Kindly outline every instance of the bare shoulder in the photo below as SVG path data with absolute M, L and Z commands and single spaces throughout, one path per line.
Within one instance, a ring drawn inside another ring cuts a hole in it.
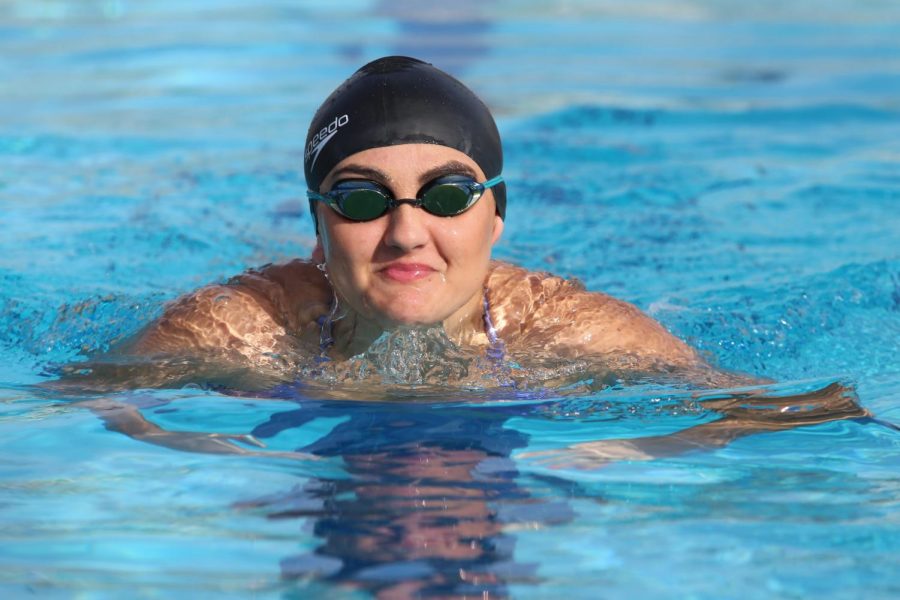
M 267 265 L 257 270 L 251 270 L 232 278 L 227 285 L 241 288 L 258 298 L 262 304 L 270 306 L 274 318 L 292 329 L 299 329 L 309 324 L 328 311 L 332 298 L 331 287 L 324 275 L 313 263 L 307 260 L 297 259 L 284 263 Z
M 277 352 L 289 343 L 289 338 L 301 335 L 319 315 L 326 311 L 330 300 L 330 289 L 323 275 L 309 261 L 295 260 L 284 264 L 270 265 L 236 276 L 225 284 L 207 286 L 178 299 L 168 306 L 163 315 L 140 334 L 127 351 L 142 354 L 167 353 L 210 353 L 234 354 L 252 359 L 266 353 Z
M 487 281 L 492 317 L 501 336 L 510 346 L 518 349 L 537 348 L 565 357 L 576 357 L 592 355 L 610 357 L 628 357 L 646 365 L 681 367 L 698 365 L 701 361 L 695 351 L 667 331 L 663 326 L 631 304 L 602 293 L 587 291 L 579 281 L 566 279 L 543 272 L 534 272 L 506 263 L 494 262 Z

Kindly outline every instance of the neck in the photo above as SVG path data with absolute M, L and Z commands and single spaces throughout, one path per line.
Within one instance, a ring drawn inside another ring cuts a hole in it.
M 403 328 L 410 329 L 431 327 L 436 324 L 384 324 L 372 319 L 367 318 L 350 308 L 338 311 L 333 322 L 333 343 L 328 352 L 335 360 L 343 360 L 363 353 L 385 332 Z M 460 347 L 473 346 L 486 346 L 490 342 L 485 328 L 484 309 L 484 295 L 478 294 L 441 323 L 451 341 Z

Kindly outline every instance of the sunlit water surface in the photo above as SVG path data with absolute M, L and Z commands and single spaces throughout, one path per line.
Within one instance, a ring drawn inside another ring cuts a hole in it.
M 391 52 L 419 55 L 463 77 L 495 109 L 505 138 L 510 209 L 496 257 L 582 279 L 588 285 L 636 303 L 723 368 L 772 377 L 776 396 L 809 391 L 839 380 L 855 387 L 862 405 L 886 423 L 900 423 L 900 61 L 900 9 L 892 2 L 758 2 L 746 7 L 715 0 L 612 2 L 459 2 L 453 12 L 412 2 L 350 2 L 323 8 L 312 2 L 163 2 L 12 0 L 0 5 L 0 566 L 2 597 L 183 597 L 412 596 L 792 598 L 895 598 L 900 590 L 900 433 L 878 422 L 842 421 L 743 438 L 724 448 L 651 461 L 569 462 L 521 455 L 596 440 L 664 435 L 717 417 L 684 388 L 651 382 L 606 387 L 588 377 L 563 387 L 517 386 L 482 363 L 482 380 L 452 389 L 410 385 L 443 365 L 400 361 L 396 344 L 374 348 L 389 376 L 360 401 L 337 401 L 321 382 L 244 395 L 199 389 L 116 392 L 109 397 L 136 407 L 165 430 L 247 435 L 266 445 L 254 456 L 219 456 L 170 450 L 105 430 L 101 420 L 75 403 L 97 396 L 64 397 L 35 389 L 66 363 L 82 360 L 136 331 L 179 294 L 253 266 L 308 254 L 314 241 L 299 167 L 306 124 L 324 94 L 366 60 Z

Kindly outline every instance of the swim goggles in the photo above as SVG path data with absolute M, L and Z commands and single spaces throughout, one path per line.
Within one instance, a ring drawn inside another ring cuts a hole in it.
M 367 180 L 344 180 L 337 183 L 330 191 L 323 194 L 312 191 L 306 193 L 312 205 L 316 201 L 323 202 L 343 217 L 355 221 L 366 221 L 373 220 L 383 215 L 390 209 L 397 207 L 401 204 L 410 204 L 436 216 L 449 217 L 461 214 L 473 206 L 486 190 L 502 182 L 502 176 L 497 176 L 482 183 L 477 182 L 469 176 L 461 175 L 447 175 L 435 179 L 425 184 L 419 191 L 415 199 L 395 199 L 392 193 L 385 187 L 373 181 Z

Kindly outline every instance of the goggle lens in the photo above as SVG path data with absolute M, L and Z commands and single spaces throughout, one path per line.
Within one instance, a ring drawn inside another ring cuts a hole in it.
M 361 221 L 372 220 L 382 215 L 388 209 L 386 199 L 382 193 L 374 189 L 354 189 L 339 197 L 338 201 L 339 211 L 349 219 Z
M 429 213 L 441 216 L 450 216 L 459 214 L 465 211 L 474 200 L 472 191 L 469 187 L 463 188 L 463 184 L 444 183 L 434 186 L 427 190 L 421 199 L 423 208 Z

